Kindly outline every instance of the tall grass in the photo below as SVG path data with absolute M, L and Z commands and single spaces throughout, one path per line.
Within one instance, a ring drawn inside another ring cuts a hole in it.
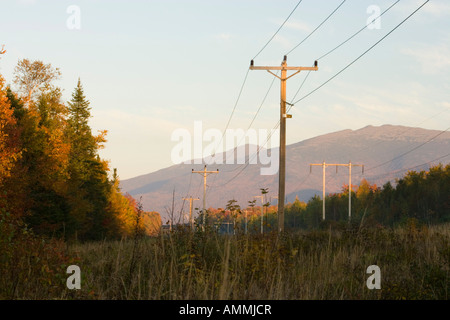
M 280 235 L 275 234 L 226 236 L 210 232 L 192 232 L 181 230 L 151 238 L 110 241 L 70 245 L 68 254 L 77 257 L 82 273 L 82 289 L 78 292 L 65 291 L 60 298 L 129 299 L 298 299 L 449 299 L 450 228 L 449 224 L 430 227 L 410 223 L 407 227 L 394 229 L 384 228 L 334 227 L 330 229 Z M 381 289 L 369 290 L 366 285 L 367 277 L 366 270 L 369 265 L 378 265 L 381 270 Z

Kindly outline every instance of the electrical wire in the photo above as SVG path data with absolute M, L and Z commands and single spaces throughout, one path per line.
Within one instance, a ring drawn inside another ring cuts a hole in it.
M 274 77 L 259 107 L 249 125 L 247 128 L 247 132 L 251 127 L 252 125 L 260 111 L 265 102 L 272 87 L 276 79 L 276 77 Z M 245 139 L 245 135 L 244 135 L 237 144 L 237 146 Z M 236 170 L 236 168 L 231 170 L 224 172 L 232 172 Z M 225 160 L 225 164 L 228 159 L 228 156 Z M 278 71 L 276 74 L 278 75 Z M 234 153 L 233 151 L 233 155 L 234 157 Z
M 357 35 L 363 31 L 367 28 L 367 25 L 364 25 L 362 28 L 348 38 L 337 46 L 321 56 L 317 59 L 316 60 L 318 61 L 323 58 L 325 57 L 339 48 Z M 397 1 L 380 14 L 380 15 L 372 20 L 371 23 L 373 23 L 379 19 L 383 15 L 387 12 L 398 3 L 401 1 L 399 0 L 397 0 Z
M 342 6 L 347 0 L 343 0 L 320 24 L 297 45 L 286 54 L 289 54 L 294 50 L 310 37 L 314 33 Z M 253 59 L 254 61 L 257 56 L 261 53 L 270 42 L 281 29 L 288 20 L 293 13 L 301 2 L 300 0 L 295 7 L 289 15 L 275 33 L 257 54 Z M 274 78 L 261 104 L 251 122 L 250 127 L 253 123 L 261 108 L 272 86 L 276 78 Z M 309 71 L 301 85 L 293 99 L 294 99 L 300 90 L 309 75 Z M 219 146 L 222 141 L 225 134 L 225 130 L 219 143 Z M 226 127 L 227 129 L 231 118 L 231 116 Z M 278 123 L 274 129 L 278 128 L 279 124 Z M 237 170 L 238 167 L 228 172 Z M 290 106 L 288 111 L 289 111 L 292 106 Z M 234 113 L 234 108 L 232 113 Z M 247 73 L 248 75 L 248 70 Z
M 286 53 L 286 55 L 288 55 L 297 48 L 303 43 L 313 34 L 338 10 L 346 1 L 347 0 L 343 0 L 325 19 L 309 34 L 299 43 Z
M 434 162 L 445 158 L 449 156 L 450 156 L 450 153 L 446 154 L 437 158 L 421 164 L 416 166 L 405 169 L 403 169 L 392 171 L 385 173 L 373 176 L 373 179 L 380 179 L 380 177 L 388 176 L 389 175 L 399 173 L 405 171 L 410 171 L 417 168 L 422 167 L 426 165 L 430 166 L 429 165 Z
M 220 145 L 222 142 L 226 132 L 228 128 L 235 111 L 240 99 L 249 73 L 250 69 L 247 69 L 242 85 L 241 85 L 239 93 L 233 108 L 230 116 L 227 123 L 222 135 L 220 142 L 216 145 Z M 214 157 L 216 153 L 216 149 L 215 148 L 212 157 Z
M 312 32 L 297 45 L 287 53 L 290 53 L 304 42 L 330 18 L 345 2 L 344 0 L 316 27 Z M 343 42 L 339 45 L 320 57 L 318 60 L 323 58 L 331 53 L 353 38 L 363 30 L 367 27 L 365 26 Z M 286 112 L 288 113 L 295 104 L 297 102 L 293 102 L 308 78 L 311 71 L 309 71 L 291 101 L 291 103 Z M 372 23 L 381 17 L 385 13 L 389 10 L 401 0 L 397 0 L 396 2 L 383 12 L 376 18 L 372 20 Z M 273 130 L 277 129 L 281 121 L 278 121 Z M 269 136 L 268 140 L 271 137 Z M 233 171 L 237 169 L 231 170 Z M 266 142 L 267 143 L 268 139 Z
M 225 134 L 228 128 L 235 111 L 237 105 L 239 101 L 245 84 L 247 79 L 248 74 L 250 69 L 248 69 L 244 78 L 244 80 L 241 86 L 241 88 L 231 114 L 228 121 L 219 143 L 218 144 L 219 146 L 222 142 Z M 273 39 L 278 33 L 289 19 L 303 0 L 300 0 L 281 25 L 273 35 L 268 41 L 259 51 L 254 57 L 252 60 L 255 60 L 259 55 L 267 46 Z M 214 150 L 214 152 L 212 156 L 215 156 L 216 152 L 216 150 Z
M 293 103 L 294 104 L 295 104 L 305 99 L 324 86 L 343 72 L 347 69 L 366 54 L 391 34 L 405 22 L 410 18 L 426 4 L 431 0 L 427 0 L 402 21 L 379 40 L 360 55 L 355 59 L 334 75 L 323 83 L 298 100 Z
M 398 24 L 379 40 L 366 50 L 360 55 L 337 73 L 330 78 L 319 86 L 314 89 L 304 96 L 291 104 L 291 107 L 301 101 L 305 99 L 318 90 L 324 86 L 343 72 L 360 59 L 371 50 L 380 43 L 397 29 L 405 22 L 409 19 L 426 4 L 431 0 L 428 0 L 423 3 L 409 15 Z M 244 167 L 235 175 L 221 186 L 226 185 L 232 181 L 240 175 L 243 171 L 250 163 L 250 156 L 249 159 L 246 163 Z M 258 148 L 257 152 L 253 155 L 252 159 L 259 153 L 261 149 L 269 140 L 273 133 L 273 130 L 271 132 L 263 145 Z M 279 120 L 278 123 L 274 128 L 276 130 L 279 125 Z
M 369 171 L 377 168 L 387 164 L 404 156 L 416 150 L 426 144 L 430 142 L 439 136 L 443 134 L 449 130 L 450 128 L 449 126 L 448 128 L 443 131 L 439 132 L 439 133 L 428 140 L 420 144 L 412 149 L 397 156 L 390 160 L 384 162 L 380 164 L 370 168 L 365 171 Z
M 395 137 L 399 137 L 401 136 L 415 127 L 419 127 L 424 123 L 447 111 L 450 110 L 450 106 L 448 106 L 448 107 L 429 117 L 417 124 L 411 127 L 407 127 L 406 129 L 395 135 Z M 385 140 L 381 140 L 363 149 L 355 151 L 349 155 L 347 156 L 352 159 L 355 155 L 360 154 L 379 145 L 388 142 Z
M 254 57 L 252 60 L 255 60 L 268 45 L 274 38 L 282 28 L 289 19 L 291 16 L 295 11 L 302 1 L 303 0 L 300 0 L 288 16 L 277 30 L 267 42 L 261 49 Z

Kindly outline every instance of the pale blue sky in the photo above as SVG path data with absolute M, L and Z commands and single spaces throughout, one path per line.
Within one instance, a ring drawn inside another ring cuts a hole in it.
M 224 129 L 234 105 L 250 61 L 278 28 L 299 0 L 219 0 L 81 1 L 19 0 L 0 2 L 0 43 L 5 45 L 7 52 L 0 61 L 0 72 L 11 84 L 13 69 L 19 59 L 41 60 L 61 69 L 63 78 L 56 83 L 64 89 L 64 98 L 68 100 L 79 76 L 92 107 L 92 128 L 109 130 L 107 148 L 101 151 L 103 157 L 111 161 L 111 167 L 118 168 L 121 180 L 144 174 L 172 165 L 171 152 L 176 143 L 170 140 L 172 131 L 180 127 L 193 132 L 194 121 L 203 121 L 203 128 Z M 433 0 L 365 56 L 328 84 L 295 106 L 291 111 L 293 118 L 288 120 L 287 143 L 293 143 L 318 135 L 345 129 L 357 129 L 369 125 L 395 124 L 441 130 L 448 129 L 450 119 L 450 2 L 443 0 Z M 382 11 L 396 1 L 347 0 L 337 12 L 315 33 L 288 56 L 288 65 L 306 66 L 364 26 L 369 16 L 366 9 L 371 5 L 378 5 Z M 319 71 L 311 73 L 297 99 L 328 79 L 367 49 L 419 6 L 424 1 L 402 0 L 381 18 L 381 29 L 365 30 L 342 47 L 319 62 Z M 284 55 L 304 39 L 342 0 L 303 1 L 279 34 L 255 60 L 255 65 L 279 65 Z M 247 129 L 272 80 L 272 75 L 262 71 L 250 71 L 241 98 L 229 127 Z M 276 124 L 279 116 L 279 80 L 274 85 L 252 128 L 272 129 Z M 81 30 L 70 30 L 65 24 L 70 15 L 66 11 L 70 5 L 78 5 L 81 11 Z M 289 102 L 304 78 L 306 72 L 287 80 Z

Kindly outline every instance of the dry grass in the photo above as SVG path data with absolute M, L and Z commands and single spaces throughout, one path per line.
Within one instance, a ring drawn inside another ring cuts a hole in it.
M 128 299 L 256 299 L 449 299 L 450 228 L 448 224 L 430 227 L 412 225 L 398 229 L 376 228 L 345 228 L 323 231 L 313 231 L 279 236 L 275 234 L 225 236 L 212 233 L 194 233 L 179 231 L 154 238 L 143 238 L 138 241 L 128 240 L 70 245 L 69 255 L 78 257 L 82 275 L 82 289 L 75 293 L 66 289 L 61 298 Z M 381 268 L 381 290 L 369 290 L 365 284 L 369 276 L 366 272 L 367 267 L 374 264 Z

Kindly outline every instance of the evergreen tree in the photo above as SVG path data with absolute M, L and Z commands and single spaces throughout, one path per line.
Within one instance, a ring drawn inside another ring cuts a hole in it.
M 81 83 L 80 78 L 72 95 L 72 100 L 68 104 L 68 110 L 69 116 L 68 120 L 67 133 L 71 146 L 70 158 L 71 166 L 71 175 L 74 179 L 76 174 L 81 179 L 86 179 L 89 172 L 89 162 L 95 160 L 97 150 L 96 139 L 92 134 L 88 121 L 91 116 L 90 111 L 90 103 L 86 98 Z
M 77 85 L 72 95 L 72 99 L 68 104 L 68 114 L 66 134 L 71 145 L 69 161 L 69 194 L 71 205 L 71 215 L 75 221 L 74 229 L 81 238 L 92 239 L 97 239 L 106 236 L 108 223 L 111 219 L 108 215 L 107 207 L 111 190 L 111 185 L 108 179 L 108 167 L 106 162 L 101 160 L 97 152 L 101 147 L 100 143 L 105 142 L 104 133 L 98 136 L 94 136 L 88 123 L 91 116 L 89 102 L 86 98 L 80 81 L 79 79 Z

